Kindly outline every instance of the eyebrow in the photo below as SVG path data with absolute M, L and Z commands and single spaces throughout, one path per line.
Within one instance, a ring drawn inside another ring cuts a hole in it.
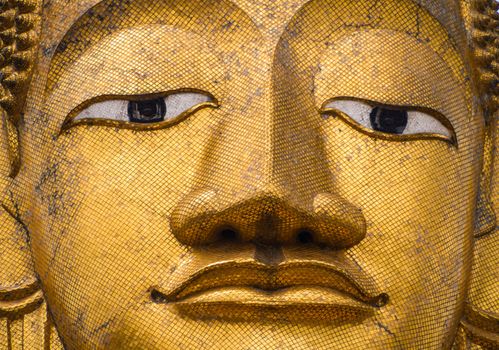
M 168 25 L 179 28 L 185 28 L 205 36 L 210 34 L 207 29 L 209 25 L 222 27 L 228 23 L 232 25 L 236 22 L 237 26 L 245 28 L 250 32 L 258 30 L 248 15 L 231 1 L 211 3 L 204 3 L 200 1 L 190 1 L 188 10 L 176 2 L 165 0 L 146 0 L 142 1 L 132 0 L 119 1 L 109 0 L 104 0 L 85 10 L 83 14 L 74 21 L 58 43 L 54 43 L 51 47 L 55 47 L 50 62 L 49 72 L 46 84 L 45 95 L 49 93 L 57 83 L 63 71 L 83 53 L 93 45 L 112 33 L 124 29 L 153 24 Z M 48 50 L 47 54 L 53 51 Z M 212 7 L 216 7 L 216 12 Z
M 337 52 L 340 39 L 377 31 L 389 31 L 408 38 L 424 47 L 438 59 L 430 61 L 444 64 L 449 70 L 448 76 L 456 79 L 456 86 L 462 87 L 464 100 L 467 108 L 471 110 L 472 93 L 469 78 L 470 72 L 466 70 L 466 56 L 463 51 L 465 46 L 450 33 L 448 26 L 444 26 L 438 20 L 434 12 L 430 12 L 426 6 L 421 6 L 421 11 L 418 15 L 419 22 L 404 21 L 403 25 L 392 25 L 390 21 L 385 19 L 382 13 L 372 15 L 379 17 L 380 24 L 367 27 L 356 27 L 354 23 L 345 24 L 345 19 L 349 19 L 356 10 L 333 6 L 324 6 L 335 2 L 326 0 L 312 0 L 299 10 L 293 19 L 288 24 L 287 45 L 291 46 L 290 42 L 299 41 L 301 56 L 314 57 L 318 71 L 316 78 L 323 69 L 320 65 L 326 51 Z M 417 6 L 411 1 L 389 0 L 394 6 L 407 9 L 403 6 Z M 443 112 L 442 103 L 415 103 L 419 105 Z M 338 95 L 356 95 L 354 91 L 339 91 L 329 95 L 328 98 Z M 360 52 L 368 52 L 374 45 L 369 42 L 356 50 Z M 357 18 L 364 19 L 371 18 L 367 13 L 360 11 Z M 316 16 L 318 10 L 324 8 L 328 16 Z M 393 54 L 388 53 L 384 56 L 391 62 L 397 61 L 396 56 L 393 60 Z M 342 76 L 353 74 L 352 69 L 346 69 Z M 384 103 L 397 105 L 399 101 L 391 101 L 387 99 Z M 387 42 L 379 42 L 379 47 L 388 47 Z M 376 101 L 376 96 L 359 96 Z M 407 15 L 409 19 L 416 19 L 416 13 Z M 402 45 L 397 46 L 407 52 L 412 52 Z M 351 58 L 357 56 L 352 53 L 343 57 Z M 409 106 L 413 101 L 401 101 Z M 376 4 L 383 11 L 387 10 L 380 4 Z M 336 81 L 329 79 L 331 83 L 337 85 Z M 383 70 L 387 70 L 387 66 L 380 66 Z M 397 68 L 389 71 L 397 73 Z M 379 86 L 378 91 L 385 91 Z M 414 61 L 419 64 L 420 58 Z M 318 22 L 327 24 L 321 26 Z M 426 34 L 420 35 L 420 30 Z M 335 56 L 336 61 L 341 58 Z M 344 84 L 351 87 L 353 84 Z M 436 99 L 429 98 L 430 102 Z M 423 40 L 426 36 L 429 40 Z M 414 85 L 419 85 L 417 81 Z M 434 78 L 428 80 L 434 81 Z
M 117 17 L 112 13 L 113 9 L 109 0 L 104 0 L 87 9 L 82 15 L 75 20 L 66 32 L 63 37 L 56 45 L 50 63 L 49 73 L 46 85 L 46 93 L 52 90 L 61 75 L 60 73 L 78 57 L 94 43 L 99 41 L 106 36 L 111 34 L 117 29 L 114 25 L 105 25 Z

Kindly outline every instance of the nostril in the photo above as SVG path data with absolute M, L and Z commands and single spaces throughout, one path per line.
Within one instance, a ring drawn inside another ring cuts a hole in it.
M 219 241 L 226 242 L 234 242 L 238 240 L 239 236 L 236 230 L 235 230 L 231 228 L 226 228 L 221 230 L 220 230 L 218 234 Z
M 296 238 L 298 243 L 305 244 L 313 243 L 314 240 L 312 232 L 311 232 L 307 230 L 301 230 L 297 233 L 297 237 Z
M 168 301 L 166 297 L 161 293 L 155 289 L 153 289 L 152 291 L 151 289 L 150 296 L 151 300 L 156 303 L 165 303 Z

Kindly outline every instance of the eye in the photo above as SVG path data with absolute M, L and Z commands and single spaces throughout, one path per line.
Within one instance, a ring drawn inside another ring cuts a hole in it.
M 134 128 L 149 127 L 152 125 L 158 125 L 171 124 L 167 122 L 179 121 L 181 117 L 189 115 L 203 107 L 216 107 L 217 105 L 214 98 L 207 93 L 193 92 L 178 92 L 163 96 L 147 98 L 116 99 L 93 103 L 86 107 L 68 121 L 71 126 L 83 122 L 88 122 L 100 120 L 106 123 L 117 124 L 124 124 Z
M 323 109 L 323 113 L 328 114 L 338 114 L 343 117 L 346 116 L 347 122 L 352 122 L 367 132 L 372 132 L 393 139 L 408 139 L 403 135 L 412 135 L 412 137 L 427 138 L 440 138 L 455 144 L 455 137 L 453 129 L 449 121 L 438 113 L 433 111 L 422 111 L 414 108 L 393 106 L 377 105 L 374 103 L 355 100 L 339 99 L 328 102 Z

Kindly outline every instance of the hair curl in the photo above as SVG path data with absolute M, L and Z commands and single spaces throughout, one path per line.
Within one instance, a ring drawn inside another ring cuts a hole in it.
M 22 110 L 34 63 L 36 51 L 38 44 L 38 29 L 40 21 L 39 10 L 40 5 L 38 0 L 0 0 L 0 77 L 1 81 L 0 92 L 0 105 L 12 120 L 16 123 Z
M 483 106 L 485 113 L 491 120 L 496 113 L 499 105 L 499 63 L 498 59 L 499 53 L 499 2 L 495 0 L 474 0 L 471 3 L 473 48 L 473 56 L 477 69 L 479 84 L 479 88 L 484 97 Z

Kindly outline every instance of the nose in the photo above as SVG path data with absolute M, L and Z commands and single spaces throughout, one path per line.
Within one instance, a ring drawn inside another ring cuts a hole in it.
M 241 241 L 267 244 L 272 245 L 286 245 L 304 243 L 314 243 L 327 246 L 335 249 L 343 249 L 351 247 L 358 243 L 365 237 L 366 229 L 366 223 L 362 211 L 336 194 L 330 193 L 321 193 L 316 195 L 313 201 L 311 209 L 306 206 L 299 206 L 285 199 L 283 195 L 271 190 L 257 192 L 240 201 L 224 203 L 224 199 L 216 190 L 208 189 L 193 192 L 182 201 L 176 208 L 171 217 L 171 228 L 174 235 L 181 243 L 192 246 L 207 245 L 227 238 L 225 233 L 230 232 Z
M 247 84 L 255 90 L 241 92 L 237 90 L 233 92 L 230 109 L 221 100 L 219 113 L 225 113 L 224 121 L 209 130 L 212 134 L 205 147 L 201 163 L 196 171 L 197 181 L 190 192 L 175 207 L 170 218 L 170 227 L 176 238 L 183 244 L 194 246 L 214 243 L 225 237 L 227 232 L 244 242 L 259 242 L 271 245 L 294 244 L 300 242 L 313 242 L 339 249 L 349 248 L 361 241 L 366 235 L 366 221 L 360 209 L 343 197 L 335 182 L 334 161 L 326 151 L 325 138 L 321 117 L 317 110 L 313 96 L 302 92 L 311 91 L 309 82 L 292 76 L 286 64 L 291 60 L 276 56 L 276 60 L 255 70 L 251 77 L 257 85 Z
M 193 246 L 210 244 L 227 238 L 226 232 L 244 242 L 257 242 L 273 245 L 295 244 L 301 242 L 312 242 L 336 249 L 349 248 L 360 242 L 366 236 L 366 221 L 360 209 L 341 196 L 335 185 L 330 163 L 325 150 L 318 123 L 320 116 L 316 113 L 300 113 L 303 109 L 281 111 L 270 108 L 264 102 L 258 105 L 258 122 L 248 121 L 248 110 L 244 115 L 236 116 L 216 129 L 206 148 L 202 163 L 197 172 L 197 184 L 175 207 L 170 218 L 170 227 L 175 237 L 183 244 Z M 292 107 L 294 100 L 284 104 Z M 301 107 L 306 106 L 307 101 L 301 101 Z M 309 110 L 315 111 L 312 105 Z

